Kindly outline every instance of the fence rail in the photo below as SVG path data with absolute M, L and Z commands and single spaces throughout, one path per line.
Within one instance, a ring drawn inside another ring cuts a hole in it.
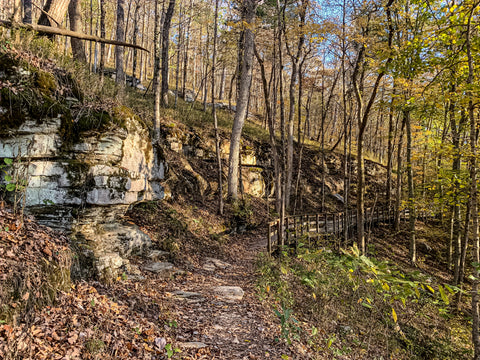
M 273 249 L 283 242 L 285 244 L 297 243 L 301 239 L 315 240 L 320 241 L 328 236 L 332 236 L 336 238 L 347 238 L 347 240 L 353 239 L 357 225 L 357 210 L 346 211 L 348 212 L 336 213 L 325 213 L 310 215 L 294 215 L 285 217 L 282 225 L 280 219 L 269 223 L 267 248 L 270 255 Z M 365 214 L 364 227 L 369 227 L 380 222 L 386 222 L 393 223 L 395 216 L 393 209 L 388 207 L 366 209 Z M 409 218 L 407 209 L 400 212 L 400 220 L 404 221 Z

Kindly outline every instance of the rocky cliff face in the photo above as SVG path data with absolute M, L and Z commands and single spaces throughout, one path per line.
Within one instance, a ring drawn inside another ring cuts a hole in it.
M 67 134 L 65 130 L 67 120 L 62 113 L 55 117 L 40 121 L 27 119 L 16 128 L 0 131 L 0 157 L 13 159 L 18 181 L 26 181 L 24 205 L 26 212 L 32 214 L 43 224 L 68 232 L 79 250 L 82 260 L 89 262 L 79 267 L 82 272 L 94 270 L 101 275 L 106 272 L 114 272 L 128 264 L 127 256 L 141 251 L 151 243 L 151 239 L 134 225 L 118 222 L 130 205 L 140 201 L 164 198 L 161 182 L 164 177 L 165 165 L 158 149 L 154 149 L 150 141 L 148 132 L 138 119 L 124 111 L 121 126 L 113 126 L 103 132 L 96 129 Z M 1 107 L 0 111 L 9 111 Z
M 192 128 L 188 129 L 181 124 L 172 124 L 163 127 L 162 131 L 165 140 L 164 142 L 167 148 L 181 155 L 181 165 L 182 169 L 190 174 L 190 178 L 195 179 L 195 184 L 185 184 L 193 182 L 183 180 L 180 187 L 176 189 L 179 192 L 192 192 L 204 195 L 209 192 L 217 190 L 216 160 L 214 139 L 209 137 L 202 137 Z M 260 197 L 264 197 L 267 191 L 270 195 L 273 190 L 271 184 L 271 180 L 273 169 L 271 162 L 270 149 L 268 144 L 250 144 L 245 142 L 242 147 L 241 151 L 242 175 L 242 184 L 244 193 L 253 196 Z M 230 142 L 226 139 L 221 139 L 220 144 L 220 155 L 224 164 L 228 164 L 228 160 L 230 148 Z M 205 168 L 205 164 L 196 163 L 194 169 L 190 163 L 195 160 L 206 161 L 211 165 L 202 170 L 202 164 Z M 228 173 L 228 167 L 223 166 L 225 181 Z M 180 188 L 185 185 L 189 185 L 186 190 Z M 226 187 L 226 180 L 224 184 Z

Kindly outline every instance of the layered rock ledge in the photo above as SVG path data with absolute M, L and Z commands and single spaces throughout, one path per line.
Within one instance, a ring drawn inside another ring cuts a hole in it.
M 16 127 L 0 130 L 0 158 L 13 158 L 14 164 L 7 172 L 16 174 L 15 181 L 28 184 L 22 192 L 25 211 L 33 215 L 43 224 L 67 232 L 71 237 L 79 255 L 78 269 L 84 275 L 93 272 L 102 275 L 123 271 L 122 267 L 128 267 L 127 257 L 142 251 L 151 244 L 151 239 L 134 225 L 121 222 L 121 217 L 132 204 L 146 200 L 162 199 L 164 195 L 161 183 L 164 178 L 165 166 L 160 150 L 153 147 L 146 127 L 134 116 L 124 110 L 121 125 L 111 123 L 105 130 L 94 126 L 89 129 L 80 132 L 70 122 L 74 122 L 63 114 L 39 121 L 27 119 Z

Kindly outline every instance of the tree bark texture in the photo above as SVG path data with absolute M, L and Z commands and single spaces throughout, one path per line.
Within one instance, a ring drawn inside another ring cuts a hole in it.
M 239 172 L 240 152 L 240 142 L 243 126 L 247 115 L 247 111 L 252 75 L 254 48 L 254 34 L 251 28 L 254 22 L 256 9 L 258 4 L 256 0 L 245 0 L 243 3 L 243 19 L 246 24 L 244 31 L 244 50 L 236 108 L 231 136 L 229 160 L 228 187 L 228 195 L 233 199 L 238 199 Z
M 38 21 L 38 25 L 50 26 L 55 27 L 60 27 L 63 20 L 67 11 L 68 5 L 69 7 L 70 0 L 47 0 L 43 9 L 43 11 L 40 16 Z
M 70 30 L 76 32 L 80 32 L 82 28 L 81 9 L 81 0 L 71 0 L 69 5 L 68 10 L 70 25 Z M 83 41 L 80 39 L 75 38 L 71 38 L 71 45 L 73 58 L 81 62 L 86 63 L 86 56 Z
M 117 13 L 116 36 L 116 40 L 122 42 L 125 40 L 125 15 L 124 10 L 125 4 L 125 0 L 117 0 Z M 116 46 L 115 50 L 116 72 L 116 83 L 123 87 L 125 84 L 124 59 L 124 50 L 123 46 Z
M 32 0 L 23 0 L 23 5 L 24 13 L 23 22 L 29 24 L 33 23 L 32 22 Z
M 175 0 L 170 0 L 165 17 L 163 25 L 162 34 L 162 50 L 161 81 L 161 101 L 164 106 L 168 106 L 168 76 L 169 66 L 168 62 L 169 56 L 168 57 L 169 45 L 169 36 L 172 18 L 175 5 Z

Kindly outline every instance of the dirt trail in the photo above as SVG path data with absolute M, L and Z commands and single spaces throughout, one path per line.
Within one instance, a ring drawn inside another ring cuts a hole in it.
M 294 358 L 289 349 L 275 339 L 279 334 L 279 328 L 274 318 L 272 310 L 263 306 L 255 292 L 255 260 L 258 253 L 266 246 L 265 236 L 257 235 L 238 235 L 230 242 L 236 245 L 229 246 L 228 259 L 204 258 L 200 260 L 200 267 L 193 268 L 189 275 L 169 283 L 166 287 L 166 296 L 172 298 L 170 310 L 177 326 L 175 330 L 177 343 L 186 359 L 214 358 L 219 359 L 280 359 L 283 354 Z M 235 287 L 225 294 L 218 293 L 218 287 Z

